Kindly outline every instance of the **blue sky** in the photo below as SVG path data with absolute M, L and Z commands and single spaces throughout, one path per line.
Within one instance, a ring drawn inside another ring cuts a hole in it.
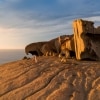
M 95 22 L 95 26 L 100 25 L 100 1 L 98 0 L 0 0 L 0 49 L 24 49 L 26 45 L 33 42 L 49 40 L 56 37 L 60 35 L 67 34 L 73 34 L 72 25 L 73 20 L 77 19 L 78 18 L 82 18 L 88 20 L 94 21 Z

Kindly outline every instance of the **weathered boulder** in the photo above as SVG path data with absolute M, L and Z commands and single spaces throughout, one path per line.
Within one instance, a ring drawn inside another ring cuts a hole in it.
M 33 55 L 42 56 L 43 54 L 41 51 L 42 46 L 46 43 L 46 41 L 44 42 L 38 42 L 32 43 L 26 46 L 25 49 L 26 54 L 28 55 L 29 53 Z
M 44 55 L 49 56 L 56 55 L 60 53 L 61 49 L 61 45 L 63 42 L 64 41 L 67 39 L 67 35 L 62 35 L 62 36 L 55 38 L 49 41 L 45 44 L 42 46 L 41 51 Z
M 55 54 L 55 50 L 52 49 L 52 44 L 51 46 L 49 42 L 45 44 L 44 44 L 41 49 L 41 53 L 42 52 L 44 56 L 53 56 Z
M 100 28 L 100 27 L 96 28 L 94 28 L 94 23 L 91 21 L 86 21 L 81 19 L 77 19 L 79 20 L 75 20 L 73 23 L 74 35 L 74 40 L 75 48 L 76 58 L 79 60 L 84 59 L 99 60 L 100 60 L 100 30 L 99 32 Z
M 74 39 L 74 35 L 69 35 L 67 39 L 61 44 L 61 55 L 65 55 L 66 58 L 71 58 L 69 57 L 75 56 L 75 52 Z
M 53 39 L 49 41 L 45 44 L 42 46 L 41 51 L 45 56 L 50 56 L 54 54 L 54 53 L 58 53 L 59 51 L 60 45 L 60 41 L 58 41 L 58 38 L 54 38 L 56 39 Z
M 61 43 L 66 40 L 67 36 L 68 35 L 62 35 L 62 36 L 55 38 L 49 41 L 45 41 L 32 43 L 26 46 L 25 49 L 26 54 L 30 53 L 30 54 L 39 56 L 46 55 L 46 56 L 50 55 L 59 54 L 61 49 L 60 50 L 61 46 Z

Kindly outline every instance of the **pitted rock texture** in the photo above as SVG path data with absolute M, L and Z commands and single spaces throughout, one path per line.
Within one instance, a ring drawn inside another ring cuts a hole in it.
M 38 62 L 36 64 L 32 59 L 26 60 L 22 60 L 6 64 L 0 66 L 0 100 L 100 100 L 100 62 L 92 61 L 77 61 L 74 59 L 68 59 L 66 63 L 61 63 L 59 58 L 57 57 L 39 57 L 37 58 Z

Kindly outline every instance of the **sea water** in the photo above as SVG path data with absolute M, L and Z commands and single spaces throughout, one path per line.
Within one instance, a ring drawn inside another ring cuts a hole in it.
M 6 63 L 16 61 L 22 59 L 25 55 L 26 57 L 25 50 L 23 49 L 19 50 L 18 48 L 18 50 L 16 49 L 11 50 L 13 49 L 10 50 L 6 49 L 7 50 L 3 49 L 5 50 L 0 50 L 0 65 Z

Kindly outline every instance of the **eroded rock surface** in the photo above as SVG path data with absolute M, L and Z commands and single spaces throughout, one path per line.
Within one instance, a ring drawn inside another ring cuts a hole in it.
M 65 63 L 61 63 L 59 58 L 57 57 L 38 57 L 37 60 L 39 62 L 35 63 L 32 59 L 27 60 L 23 60 L 10 63 L 6 64 L 0 66 L 0 100 L 100 100 L 100 62 L 93 61 L 95 62 L 89 61 L 77 61 L 73 59 L 67 60 L 67 62 Z
M 74 39 L 74 35 L 69 35 L 67 39 L 61 44 L 61 51 L 60 55 L 65 55 L 66 59 L 67 58 L 75 57 L 75 50 Z
M 29 44 L 25 47 L 25 51 L 28 56 L 29 53 L 33 55 L 41 56 L 45 55 L 46 56 L 58 54 L 60 53 L 61 44 L 65 39 L 66 41 L 67 35 L 62 35 L 58 37 L 48 41 L 45 41 L 37 42 Z
M 100 27 L 96 28 L 94 28 L 94 23 L 91 21 L 86 21 L 81 19 L 77 19 L 79 20 L 75 20 L 73 23 L 74 33 L 74 40 L 75 48 L 76 58 L 80 60 L 83 59 L 99 60 L 100 60 Z

